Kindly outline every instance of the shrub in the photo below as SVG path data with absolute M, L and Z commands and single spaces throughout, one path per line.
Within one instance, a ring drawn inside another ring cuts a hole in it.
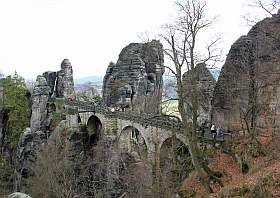
M 14 148 L 17 144 L 19 140 L 20 135 L 29 124 L 29 120 L 31 108 L 28 98 L 26 95 L 27 92 L 23 78 L 17 75 L 13 75 L 15 76 L 8 76 L 7 78 L 1 79 L 1 81 L 0 82 L 4 89 L 3 94 L 3 99 L 2 108 L 6 109 L 8 112 L 8 126 L 11 138 L 11 146 Z
M 3 197 L 8 194 L 12 193 L 13 189 L 13 178 L 14 172 L 12 167 L 8 161 L 0 156 L 0 197 Z

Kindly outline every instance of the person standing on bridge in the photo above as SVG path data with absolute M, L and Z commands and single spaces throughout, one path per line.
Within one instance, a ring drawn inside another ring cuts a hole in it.
M 204 137 L 205 131 L 205 127 L 206 129 L 207 125 L 206 121 L 202 123 L 201 128 L 201 137 Z
M 215 139 L 216 137 L 216 126 L 213 124 L 212 123 L 211 129 L 211 133 L 213 138 Z
M 222 127 L 219 126 L 217 130 L 217 137 L 219 137 L 223 139 L 224 139 L 224 132 L 222 128 Z

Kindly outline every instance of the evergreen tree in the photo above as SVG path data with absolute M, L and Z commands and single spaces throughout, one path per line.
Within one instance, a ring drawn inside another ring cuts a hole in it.
M 11 147 L 15 147 L 17 145 L 20 135 L 29 124 L 30 109 L 30 105 L 28 99 L 26 95 L 27 91 L 25 86 L 24 79 L 16 73 L 12 76 L 9 76 L 5 78 L 1 79 L 0 83 L 3 88 L 2 101 L 2 105 L 1 103 L 2 108 L 8 112 L 8 126 L 11 143 Z

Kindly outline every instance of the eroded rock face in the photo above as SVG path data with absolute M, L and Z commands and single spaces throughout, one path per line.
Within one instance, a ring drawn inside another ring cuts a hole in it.
M 100 94 L 98 88 L 95 84 L 96 83 L 84 83 L 86 84 L 76 85 L 75 90 L 77 94 L 77 99 L 83 101 L 93 100 L 97 97 L 101 95 Z
M 35 86 L 32 95 L 32 113 L 30 123 L 30 127 L 32 132 L 35 132 L 40 130 L 42 131 L 46 131 L 47 121 L 47 105 L 50 95 L 51 90 L 44 76 L 38 76 L 36 80 Z
M 206 122 L 210 122 L 211 120 L 212 102 L 215 84 L 215 80 L 212 75 L 210 71 L 207 69 L 205 64 L 198 64 L 195 68 L 192 74 L 196 76 L 194 78 L 197 83 L 198 103 L 198 124 L 201 125 Z M 187 112 L 191 117 L 191 100 L 190 93 L 191 75 L 192 77 L 190 70 L 189 72 L 184 73 L 183 78 L 184 96 L 187 102 L 186 106 L 187 110 Z
M 31 164 L 35 162 L 38 153 L 46 142 L 47 141 L 47 137 L 46 133 L 42 131 L 38 131 L 32 132 L 30 128 L 27 128 L 21 136 L 17 147 L 16 156 L 16 160 L 15 165 L 17 174 L 16 175 L 16 190 L 25 190 L 25 184 L 26 186 L 25 179 L 26 179 L 32 175 L 33 173 Z
M 118 60 L 116 64 L 110 63 L 107 69 L 106 74 L 104 77 L 103 86 L 103 101 L 107 106 L 139 112 L 154 113 L 158 113 L 160 109 L 160 105 L 163 82 L 162 77 L 164 72 L 163 61 L 164 62 L 162 44 L 158 41 L 154 40 L 147 43 L 132 43 L 125 47 L 121 52 Z
M 66 98 L 73 97 L 75 94 L 74 88 L 73 71 L 70 61 L 68 59 L 64 59 L 62 63 L 61 64 L 61 70 L 57 72 L 57 76 L 56 93 L 56 97 L 62 97 Z
M 16 185 L 17 190 L 24 189 L 25 185 L 24 179 L 29 177 L 32 173 L 32 170 L 30 168 L 30 164 L 34 162 L 37 154 L 40 150 L 41 146 L 46 142 L 47 138 L 47 128 L 48 124 L 47 111 L 47 107 L 50 96 L 51 90 L 47 82 L 45 77 L 39 75 L 36 80 L 36 81 L 32 95 L 32 113 L 30 121 L 30 128 L 27 128 L 25 132 L 21 136 L 17 148 L 16 157 L 16 161 L 15 165 L 17 174 Z
M 48 72 L 44 72 L 43 75 L 46 79 L 47 83 L 50 88 L 51 92 L 50 90 L 50 94 L 51 96 L 54 92 L 56 79 L 57 77 L 57 73 L 52 71 L 46 71 Z
M 16 184 L 17 190 L 24 190 L 25 186 L 25 179 L 32 175 L 32 170 L 29 166 L 36 161 L 38 152 L 40 152 L 43 147 L 42 147 L 47 141 L 47 135 L 49 131 L 50 117 L 51 113 L 55 110 L 55 106 L 53 110 L 53 102 L 50 97 L 61 97 L 67 98 L 74 95 L 74 91 L 73 74 L 72 67 L 69 60 L 65 59 L 61 65 L 61 70 L 58 72 L 46 72 L 42 75 L 38 76 L 31 96 L 32 104 L 32 113 L 30 121 L 30 128 L 27 128 L 25 132 L 22 134 L 17 147 L 16 157 L 16 161 L 15 163 L 17 175 Z M 0 118 L 1 120 L 1 113 Z
M 213 109 L 213 121 L 216 125 L 220 125 L 230 130 L 241 130 L 245 125 L 244 118 L 246 117 L 250 125 L 252 114 L 252 107 L 255 106 L 257 111 L 256 122 L 259 129 L 279 128 L 280 124 L 279 114 L 280 114 L 279 102 L 280 92 L 280 42 L 280 15 L 277 14 L 258 23 L 249 31 L 248 35 L 240 37 L 232 46 L 230 50 L 225 63 L 223 67 L 214 92 Z

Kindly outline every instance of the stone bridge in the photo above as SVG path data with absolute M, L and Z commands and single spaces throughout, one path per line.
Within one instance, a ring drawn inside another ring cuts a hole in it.
M 142 154 L 152 160 L 155 152 L 159 152 L 164 142 L 172 137 L 176 137 L 181 143 L 187 145 L 187 142 L 182 129 L 182 124 L 179 118 L 170 116 L 162 115 L 144 114 L 138 115 L 131 112 L 110 111 L 107 107 L 93 103 L 66 100 L 65 105 L 67 112 L 67 119 L 72 128 L 81 125 L 86 125 L 91 138 L 102 137 L 112 137 L 117 143 L 119 148 L 129 153 L 136 151 L 142 158 Z M 220 138 L 218 141 L 222 141 Z

